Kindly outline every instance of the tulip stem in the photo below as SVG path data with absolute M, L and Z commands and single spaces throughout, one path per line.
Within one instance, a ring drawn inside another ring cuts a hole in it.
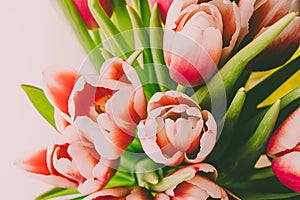
M 176 91 L 184 93 L 186 89 L 186 87 L 179 84 L 178 85 L 176 89 Z
M 99 29 L 95 29 L 92 31 L 94 38 L 94 40 L 97 46 L 101 44 L 102 42 L 99 31 Z

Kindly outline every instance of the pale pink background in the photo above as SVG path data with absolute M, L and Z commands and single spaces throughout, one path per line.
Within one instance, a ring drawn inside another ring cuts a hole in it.
M 0 199 L 13 199 L 30 200 L 51 187 L 30 178 L 12 164 L 15 161 L 30 152 L 54 140 L 56 134 L 52 127 L 42 118 L 31 104 L 21 89 L 19 85 L 23 83 L 31 84 L 41 86 L 41 74 L 44 68 L 55 65 L 69 65 L 78 68 L 85 57 L 84 53 L 64 17 L 55 5 L 53 0 L 29 0 L 25 1 L 2 1 L 0 8 L 0 50 L 1 72 L 0 85 L 1 89 L 0 108 L 1 113 L 0 164 Z

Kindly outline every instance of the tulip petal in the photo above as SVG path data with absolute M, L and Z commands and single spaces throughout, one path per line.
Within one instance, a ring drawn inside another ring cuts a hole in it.
M 142 120 L 138 126 L 138 136 L 141 142 L 143 148 L 146 154 L 153 160 L 158 163 L 164 164 L 168 166 L 175 166 L 180 164 L 183 160 L 183 153 L 179 151 L 178 151 L 170 157 L 168 156 L 169 157 L 164 156 L 162 151 L 160 147 L 158 145 L 156 141 L 157 139 L 156 134 L 158 126 L 156 121 L 153 120 L 145 122 L 143 121 Z
M 50 102 L 55 106 L 62 112 L 68 116 L 70 116 L 68 110 L 68 101 L 73 88 L 78 77 L 79 76 L 76 70 L 72 69 L 74 68 L 66 67 L 63 68 L 59 67 L 61 68 L 49 68 L 43 73 L 43 77 L 45 88 L 45 93 Z
M 90 194 L 95 192 L 101 189 L 102 188 L 100 184 L 97 180 L 95 180 L 92 178 L 86 180 L 81 184 L 79 184 L 78 189 L 78 191 L 82 194 Z
M 136 186 L 132 189 L 130 194 L 126 197 L 126 200 L 149 200 L 153 199 L 153 198 L 149 191 L 144 188 Z
M 85 116 L 81 117 L 77 117 L 76 121 L 74 122 L 78 129 L 82 131 L 85 137 L 91 141 L 93 141 L 95 148 L 101 156 L 105 157 L 105 158 L 114 160 L 115 159 L 119 158 L 122 153 L 125 150 L 114 145 L 116 144 L 109 140 L 109 136 L 106 130 L 93 121 L 89 118 Z M 118 132 L 114 132 L 114 134 L 118 135 Z M 116 140 L 118 139 L 117 137 Z
M 296 152 L 292 152 L 280 157 L 276 158 L 272 161 L 272 167 L 273 171 L 275 174 L 283 184 L 297 192 L 300 193 L 300 152 L 298 151 Z
M 267 149 L 267 153 L 271 155 L 275 155 L 285 151 L 288 150 L 295 148 L 300 141 L 300 128 L 299 124 L 300 120 L 300 108 L 299 108 L 291 114 L 279 127 L 271 138 Z
M 130 188 L 126 187 L 116 187 L 114 188 L 110 188 L 102 190 L 98 192 L 94 193 L 91 195 L 83 199 L 86 200 L 92 200 L 101 199 L 101 197 L 111 197 L 113 199 L 115 197 L 120 197 L 118 198 L 124 197 L 130 193 Z

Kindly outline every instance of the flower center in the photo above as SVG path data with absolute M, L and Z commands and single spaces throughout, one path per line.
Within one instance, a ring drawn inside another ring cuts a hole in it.
M 95 110 L 98 114 L 101 114 L 106 112 L 105 105 L 107 101 L 111 98 L 111 95 L 105 94 L 107 95 L 105 95 L 102 97 L 96 102 L 95 102 L 94 106 Z

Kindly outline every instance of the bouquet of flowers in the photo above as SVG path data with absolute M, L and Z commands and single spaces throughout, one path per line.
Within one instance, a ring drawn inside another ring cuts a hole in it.
M 62 140 L 18 162 L 19 166 L 31 175 L 55 187 L 35 199 L 62 199 L 155 199 L 159 200 L 178 199 L 300 199 L 300 63 L 299 53 L 300 33 L 299 0 L 242 0 L 238 1 L 222 0 L 135 0 L 57 0 L 73 28 L 88 56 L 78 71 L 70 67 L 48 68 L 43 73 L 44 89 L 28 85 L 22 87 L 37 110 L 60 134 Z M 286 89 L 287 80 L 291 84 L 290 89 Z M 262 166 L 261 158 L 265 159 Z M 253 71 L 267 71 L 261 73 Z

